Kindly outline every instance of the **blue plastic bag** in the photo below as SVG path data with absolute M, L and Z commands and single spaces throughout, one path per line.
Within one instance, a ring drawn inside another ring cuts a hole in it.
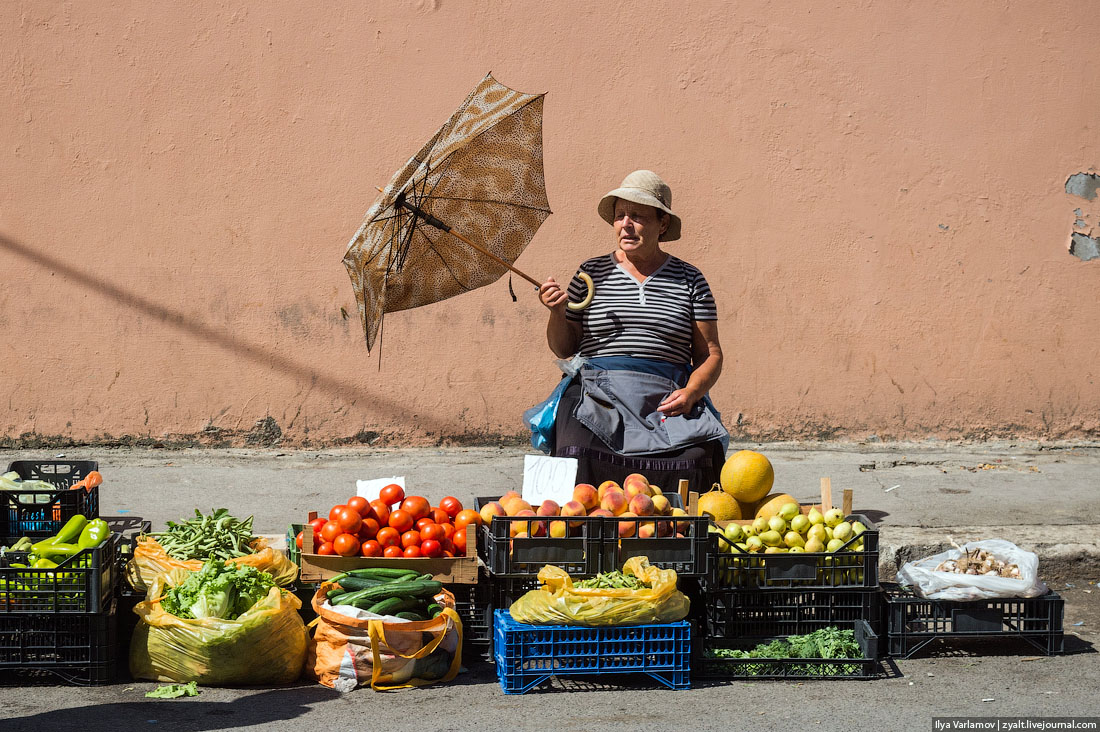
M 557 408 L 564 392 L 573 379 L 565 375 L 546 400 L 524 412 L 523 419 L 531 431 L 531 443 L 534 448 L 549 455 L 553 448 L 553 437 Z

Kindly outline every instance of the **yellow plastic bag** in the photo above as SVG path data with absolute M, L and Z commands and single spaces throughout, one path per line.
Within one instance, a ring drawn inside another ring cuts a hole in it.
M 200 571 L 205 563 L 201 560 L 180 560 L 172 558 L 155 538 L 148 536 L 139 536 L 134 549 L 133 557 L 127 565 L 127 578 L 134 590 L 147 591 L 157 577 L 176 569 Z M 298 565 L 288 559 L 283 553 L 268 546 L 267 541 L 261 537 L 252 542 L 254 553 L 228 560 L 227 565 L 239 564 L 253 567 L 271 575 L 278 586 L 290 586 L 298 576 Z
M 165 586 L 175 586 L 187 578 L 189 570 L 177 569 L 155 579 L 146 600 L 133 608 L 140 619 L 134 631 L 130 647 L 129 666 L 134 678 L 168 682 L 197 682 L 202 685 L 237 684 L 254 685 L 291 683 L 299 678 L 305 661 L 308 639 L 305 626 L 298 611 L 302 604 L 295 595 L 274 586 L 265 597 L 234 621 L 214 618 L 186 619 L 172 615 L 162 608 L 161 599 Z
M 540 570 L 538 577 L 544 584 L 540 589 L 528 592 L 511 605 L 511 615 L 518 623 L 537 624 L 585 625 L 589 626 L 649 624 L 679 621 L 686 617 L 690 608 L 690 601 L 677 587 L 677 575 L 674 570 L 658 568 L 650 565 L 647 557 L 637 556 L 629 559 L 623 567 L 623 573 L 633 575 L 650 585 L 649 589 L 610 589 L 574 587 L 571 577 L 559 567 L 548 565 Z
M 383 617 L 360 610 L 355 618 L 325 606 L 327 592 L 336 584 L 322 583 L 311 602 L 317 615 L 316 626 L 306 661 L 306 675 L 324 685 L 345 693 L 369 682 L 374 690 L 385 690 L 447 682 L 455 678 L 461 668 L 462 623 L 454 608 L 454 596 L 445 589 L 433 599 L 445 609 L 435 618 L 423 621 L 386 621 Z

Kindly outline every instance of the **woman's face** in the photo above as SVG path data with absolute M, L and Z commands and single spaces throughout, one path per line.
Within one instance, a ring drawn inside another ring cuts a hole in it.
M 615 203 L 613 224 L 620 249 L 626 253 L 638 252 L 643 253 L 658 251 L 658 239 L 668 226 L 668 216 L 661 217 L 657 208 L 624 200 L 618 198 Z

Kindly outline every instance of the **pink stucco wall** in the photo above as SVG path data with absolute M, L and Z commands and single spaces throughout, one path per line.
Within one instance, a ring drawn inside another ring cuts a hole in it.
M 103 1 L 0 3 L 0 336 L 0 439 L 240 438 L 269 416 L 288 442 L 326 443 L 356 436 L 421 441 L 454 435 L 477 439 L 521 433 L 520 412 L 546 394 L 557 378 L 544 337 L 545 311 L 520 280 L 513 305 L 505 281 L 447 302 L 386 317 L 381 360 L 365 350 L 350 283 L 339 260 L 375 193 L 488 71 L 519 91 L 547 92 L 544 129 L 547 190 L 554 211 L 517 264 L 533 276 L 567 278 L 583 258 L 612 249 L 611 230 L 595 215 L 596 200 L 635 167 L 654 168 L 670 182 L 686 234 L 667 249 L 702 268 L 718 295 L 726 369 L 713 394 L 735 434 L 745 437 L 1093 436 L 1100 433 L 1100 261 L 1069 253 L 1070 235 L 1097 236 L 1100 202 L 1065 192 L 1068 177 L 1100 168 L 1100 81 L 1094 52 L 1100 16 L 1076 2 L 718 2 L 460 1 L 151 3 Z

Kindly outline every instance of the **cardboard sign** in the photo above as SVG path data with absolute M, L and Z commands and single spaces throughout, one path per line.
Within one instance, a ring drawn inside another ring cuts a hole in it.
M 401 486 L 404 491 L 405 487 L 405 480 L 404 476 L 397 476 L 390 478 L 385 478 L 366 480 L 357 480 L 356 483 L 357 490 L 356 495 L 366 498 L 369 502 L 378 499 L 381 489 L 390 484 L 396 484 Z
M 552 500 L 562 505 L 572 499 L 578 465 L 577 459 L 552 457 L 544 455 L 525 455 L 522 498 L 536 508 L 545 500 Z

